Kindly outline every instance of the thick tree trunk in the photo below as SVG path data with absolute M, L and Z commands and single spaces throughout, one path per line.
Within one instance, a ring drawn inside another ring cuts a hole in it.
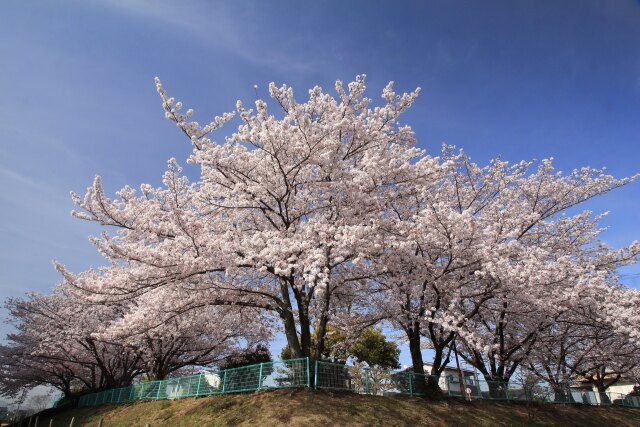
M 321 360 L 325 345 L 325 341 L 327 329 L 328 317 L 323 314 L 320 319 L 318 324 L 316 333 L 317 339 L 315 351 L 312 358 L 313 361 L 317 360 Z
M 601 405 L 609 405 L 612 403 L 610 398 L 606 391 L 608 387 L 604 384 L 604 381 L 597 381 L 596 380 L 595 385 L 598 391 L 599 399 Z
M 328 314 L 330 303 L 330 298 L 331 294 L 328 289 L 324 294 L 323 308 L 317 327 L 317 332 L 316 336 L 317 342 L 314 356 L 313 360 L 320 360 L 322 354 L 324 350 L 326 333 L 327 331 L 327 326 L 329 318 Z
M 149 370 L 148 375 L 150 380 L 165 380 L 167 373 L 165 372 L 163 360 L 162 356 L 157 356 L 153 364 Z
M 72 396 L 71 384 L 68 382 L 64 382 L 63 398 L 68 398 Z
M 299 307 L 298 310 L 299 314 L 300 334 L 300 341 L 302 357 L 311 357 L 311 331 L 310 324 L 307 312 L 306 307 Z
M 436 348 L 434 352 L 434 358 L 432 364 L 432 368 L 430 374 L 439 377 L 443 369 L 442 365 L 443 361 L 443 352 L 441 348 Z
M 569 403 L 569 396 L 566 390 L 562 388 L 555 386 L 557 387 L 553 387 L 554 397 L 554 402 L 561 403 Z
M 279 314 L 283 322 L 285 335 L 293 358 L 299 358 L 304 357 L 298 336 L 291 301 L 289 294 L 289 288 L 285 279 L 281 278 L 279 280 L 281 294 L 283 305 L 279 310 Z
M 308 306 L 305 294 L 296 288 L 293 283 L 293 279 L 290 279 L 291 287 L 296 300 L 298 316 L 298 321 L 300 329 L 300 344 L 302 355 L 301 357 L 311 357 L 311 345 L 312 345 L 310 321 L 308 311 Z
M 160 370 L 149 371 L 149 380 L 154 381 L 163 380 L 166 378 L 167 374 L 164 372 Z
M 320 359 L 323 350 L 328 321 L 328 312 L 330 300 L 330 293 L 326 292 L 323 311 L 317 324 L 316 338 L 317 342 L 313 343 L 311 319 L 309 312 L 309 306 L 313 290 L 307 289 L 302 290 L 294 287 L 294 277 L 280 277 L 279 281 L 281 297 L 278 312 L 283 324 L 285 334 L 292 358 L 309 358 L 309 383 L 314 384 L 315 374 L 315 361 Z M 295 312 L 292 304 L 291 293 L 295 299 L 296 307 Z
M 427 383 L 431 393 L 439 395 L 444 394 L 440 387 L 439 382 L 443 372 L 450 361 L 451 350 L 450 346 L 456 335 L 452 333 L 447 333 L 440 327 L 438 331 L 433 323 L 429 323 L 428 327 L 429 337 L 434 350 L 434 354 L 431 371 L 428 378 Z
M 420 322 L 413 322 L 406 330 L 412 362 L 413 380 L 412 389 L 412 393 L 426 396 L 426 397 L 438 399 L 443 396 L 439 387 L 437 378 L 425 374 L 424 365 L 420 343 L 421 334 L 420 333 Z
M 287 342 L 291 352 L 292 358 L 297 358 L 304 357 L 302 351 L 299 340 L 295 325 L 295 321 L 291 312 L 285 312 L 280 314 L 280 316 L 283 320 L 284 332 L 287 339 Z
M 507 399 L 507 382 L 502 381 L 500 380 L 496 381 L 492 380 L 487 380 L 489 391 L 489 397 L 492 399 Z
M 427 373 L 427 387 L 428 395 L 433 398 L 440 398 L 443 394 L 442 390 L 439 383 L 444 368 L 443 364 L 444 360 L 444 353 L 443 348 L 437 347 L 435 350 L 434 356 L 432 364 L 431 372 Z

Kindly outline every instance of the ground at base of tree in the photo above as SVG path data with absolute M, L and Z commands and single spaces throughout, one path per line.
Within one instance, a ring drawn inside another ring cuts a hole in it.
M 104 418 L 103 427 L 144 426 L 148 423 L 151 427 L 166 426 L 333 426 L 573 426 L 640 426 L 640 409 L 612 407 L 597 407 L 577 405 L 555 405 L 551 404 L 527 405 L 523 403 L 482 401 L 466 402 L 451 400 L 433 401 L 405 396 L 371 396 L 343 393 L 316 392 L 307 389 L 266 391 L 249 394 L 225 395 L 174 400 L 148 401 L 125 404 L 76 409 L 55 415 L 53 427 L 67 427 L 72 417 L 76 418 L 73 426 L 97 426 L 100 418 Z M 39 425 L 49 425 L 49 419 L 39 419 Z

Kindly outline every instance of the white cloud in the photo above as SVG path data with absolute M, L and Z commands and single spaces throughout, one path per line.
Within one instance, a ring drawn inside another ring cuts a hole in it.
M 300 53 L 296 52 L 296 48 L 300 41 L 286 40 L 280 40 L 277 46 L 269 47 L 256 35 L 253 29 L 258 23 L 255 18 L 246 18 L 242 21 L 236 17 L 232 17 L 224 3 L 194 2 L 154 2 L 147 0 L 102 0 L 103 4 L 127 14 L 133 14 L 145 19 L 154 20 L 170 26 L 175 30 L 186 31 L 203 43 L 236 55 L 252 65 L 271 68 L 277 71 L 293 71 L 300 72 L 309 71 L 327 64 L 320 59 L 310 59 L 302 49 Z

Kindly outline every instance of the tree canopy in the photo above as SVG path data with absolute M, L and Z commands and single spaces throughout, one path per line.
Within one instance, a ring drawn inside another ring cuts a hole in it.
M 556 170 L 551 159 L 511 163 L 499 158 L 478 166 L 464 151 L 445 145 L 437 156 L 418 148 L 412 128 L 400 121 L 420 92 L 396 93 L 392 81 L 383 90 L 380 106 L 366 96 L 365 75 L 348 84 L 336 81 L 334 96 L 317 87 L 310 89 L 306 101 L 298 101 L 291 86 L 269 85 L 270 103 L 259 98 L 251 109 L 238 100 L 234 113 L 222 113 L 203 126 L 155 80 L 166 118 L 174 123 L 194 148 L 186 163 L 199 170 L 199 178 L 190 182 L 176 159 L 170 159 L 161 186 L 127 186 L 109 197 L 98 175 L 82 196 L 72 192 L 76 217 L 99 224 L 105 232 L 90 240 L 107 261 L 104 266 L 75 274 L 56 262 L 63 279 L 52 295 L 31 295 L 6 302 L 17 329 L 0 349 L 1 393 L 13 393 L 17 388 L 49 383 L 69 394 L 75 383 L 89 390 L 128 384 L 142 372 L 159 379 L 185 366 L 209 366 L 265 343 L 278 331 L 287 338 L 287 357 L 350 358 L 376 366 L 397 367 L 398 348 L 372 326 L 380 324 L 401 333 L 410 349 L 414 374 L 424 374 L 423 347 L 432 348 L 435 355 L 430 374 L 438 379 L 450 359 L 453 342 L 463 358 L 491 381 L 508 381 L 522 365 L 557 385 L 582 375 L 604 388 L 607 369 L 617 375 L 632 371 L 640 362 L 640 293 L 621 284 L 618 268 L 637 262 L 640 246 L 636 241 L 618 249 L 602 241 L 602 216 L 585 209 L 585 202 L 633 182 L 638 176 L 616 179 L 603 170 L 585 167 L 564 174 Z M 210 134 L 235 120 L 239 125 L 217 143 Z M 438 387 L 436 381 L 415 387 Z

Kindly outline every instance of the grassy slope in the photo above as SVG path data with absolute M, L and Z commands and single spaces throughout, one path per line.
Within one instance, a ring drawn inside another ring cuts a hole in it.
M 107 405 L 96 408 L 83 408 L 56 415 L 53 427 L 68 427 L 71 416 L 75 417 L 74 426 L 97 426 L 100 418 L 104 418 L 104 427 L 119 426 L 145 426 L 148 422 L 152 427 L 163 426 L 344 426 L 535 426 L 640 426 L 640 409 L 585 407 L 573 405 L 538 405 L 529 407 L 523 404 L 504 402 L 463 402 L 449 401 L 435 402 L 409 397 L 379 397 L 337 393 L 313 392 L 309 390 L 276 390 L 250 394 L 214 396 L 196 399 L 191 398 L 169 401 L 150 401 L 118 405 Z M 39 425 L 49 426 L 49 419 L 41 419 Z

